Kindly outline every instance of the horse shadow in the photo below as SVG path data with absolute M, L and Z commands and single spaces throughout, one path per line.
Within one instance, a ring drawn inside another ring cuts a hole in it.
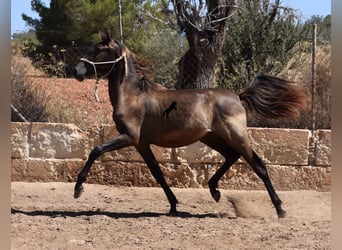
M 217 218 L 221 217 L 217 214 L 211 213 L 206 213 L 200 214 L 185 212 L 180 211 L 175 214 L 154 212 L 113 212 L 97 210 L 93 211 L 58 211 L 54 210 L 48 211 L 49 210 L 44 210 L 24 211 L 19 209 L 11 208 L 11 214 L 21 214 L 29 216 L 44 216 L 54 218 L 60 217 L 65 218 L 70 217 L 74 218 L 77 217 L 86 216 L 88 217 L 100 215 L 115 219 L 122 219 L 122 218 L 126 219 L 149 218 L 167 216 L 169 216 L 187 219 L 192 218 Z

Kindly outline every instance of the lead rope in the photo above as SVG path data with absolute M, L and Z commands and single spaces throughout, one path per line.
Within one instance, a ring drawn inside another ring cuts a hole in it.
M 100 102 L 100 100 L 98 94 L 98 88 L 99 82 L 97 79 L 94 87 L 94 94 L 96 102 Z
M 121 56 L 115 60 L 111 61 L 99 62 L 94 62 L 89 60 L 85 58 L 80 58 L 80 62 L 81 61 L 88 63 L 93 66 L 94 70 L 95 77 L 96 79 L 94 88 L 93 92 L 94 91 L 95 100 L 98 102 L 100 102 L 100 100 L 98 94 L 98 90 L 99 80 L 100 80 L 97 73 L 96 66 L 96 65 L 105 64 L 113 64 L 111 68 L 108 73 L 103 76 L 103 78 L 107 77 L 112 71 L 114 68 L 115 64 L 123 58 L 125 57 L 123 55 Z M 125 65 L 126 63 L 126 58 L 125 60 Z

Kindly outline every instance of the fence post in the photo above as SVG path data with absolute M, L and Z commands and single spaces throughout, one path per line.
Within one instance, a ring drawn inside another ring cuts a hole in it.
M 120 43 L 123 44 L 122 23 L 122 9 L 121 0 L 118 1 L 119 17 L 119 25 L 120 39 Z
M 312 43 L 312 89 L 311 93 L 312 99 L 311 103 L 312 115 L 312 133 L 314 132 L 315 128 L 316 117 L 315 116 L 315 104 L 316 86 L 316 48 L 317 30 L 317 24 L 313 24 Z
M 316 49 L 317 25 L 313 23 L 312 44 L 312 76 L 311 97 L 311 105 L 312 121 L 312 125 L 311 136 L 309 142 L 309 155 L 308 164 L 312 166 L 316 165 L 315 164 L 315 159 L 316 139 L 315 135 L 316 123 L 316 119 L 315 115 L 316 107 L 315 103 L 316 89 Z

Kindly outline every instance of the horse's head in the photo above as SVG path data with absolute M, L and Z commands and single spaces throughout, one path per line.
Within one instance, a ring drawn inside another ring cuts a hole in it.
M 105 33 L 101 32 L 101 41 L 94 46 L 86 56 L 80 59 L 80 60 L 73 70 L 73 74 L 75 78 L 81 81 L 86 77 L 95 75 L 97 79 L 102 76 L 103 77 L 107 77 L 111 72 L 114 68 L 115 64 L 122 59 L 123 47 L 120 43 L 114 40 L 110 32 Z

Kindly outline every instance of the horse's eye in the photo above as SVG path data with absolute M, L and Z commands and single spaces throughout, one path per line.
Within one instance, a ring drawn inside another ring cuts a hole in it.
M 94 51 L 92 51 L 97 53 L 107 48 L 99 44 L 98 45 L 94 47 Z
M 95 46 L 91 46 L 93 47 L 89 47 L 84 51 L 88 54 L 90 54 L 95 52 L 96 48 Z

